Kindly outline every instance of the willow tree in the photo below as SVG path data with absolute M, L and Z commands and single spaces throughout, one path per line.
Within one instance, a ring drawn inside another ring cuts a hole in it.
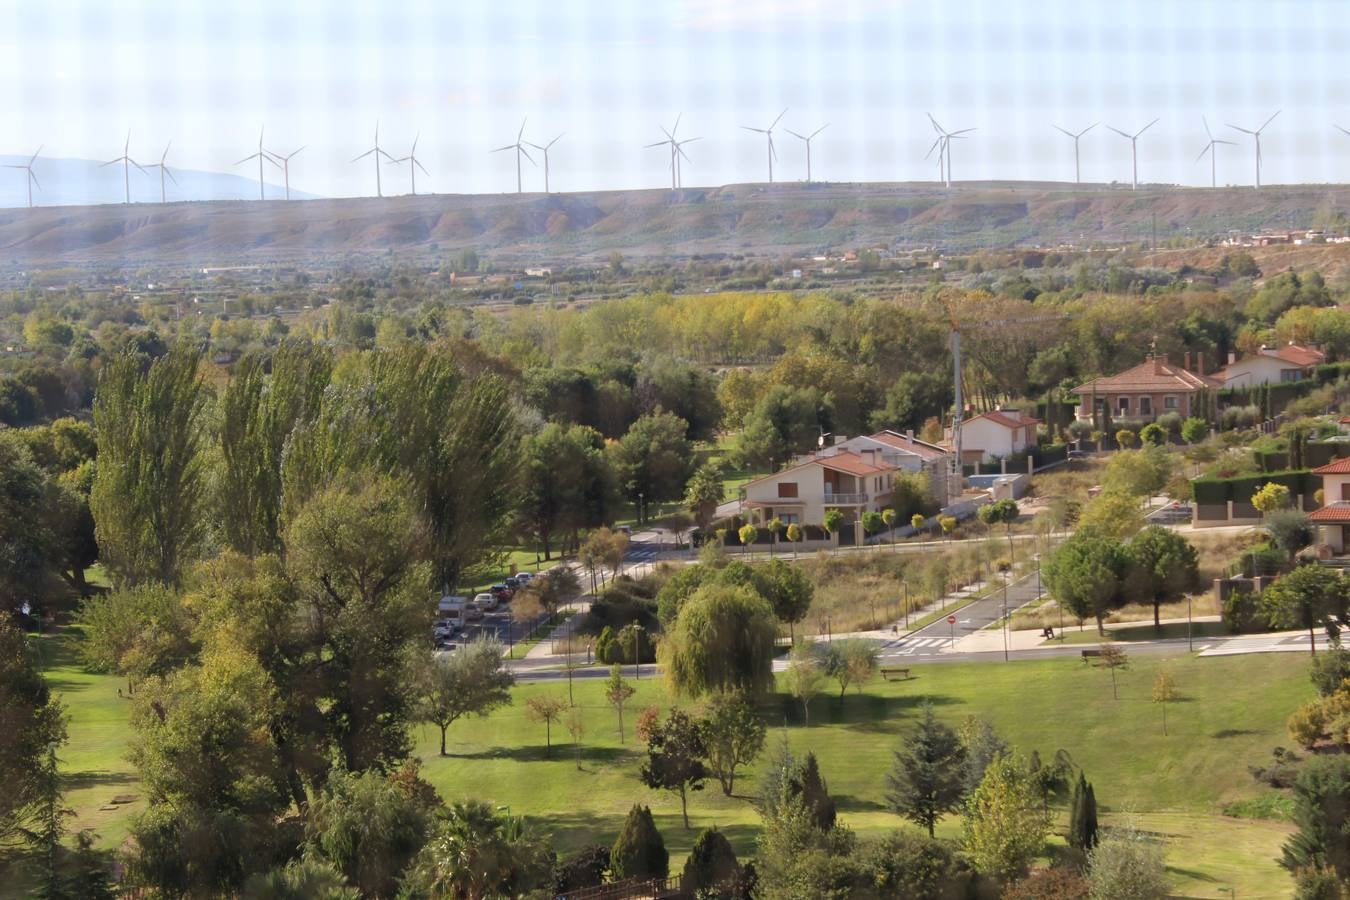
M 94 403 L 99 462 L 90 498 L 101 559 L 118 586 L 129 586 L 152 580 L 176 585 L 184 565 L 200 546 L 208 527 L 203 511 L 206 489 L 202 443 L 202 416 L 209 398 L 200 372 L 201 352 L 188 344 L 180 344 L 149 364 L 141 354 L 125 353 L 112 360 L 102 374 Z
M 778 625 L 772 606 L 751 587 L 709 583 L 697 591 L 681 606 L 675 622 L 659 645 L 658 652 L 669 686 L 677 696 L 696 698 L 705 694 L 727 691 L 742 691 L 755 695 L 764 694 L 773 684 L 772 664 Z
M 269 356 L 263 353 L 248 353 L 237 364 L 220 400 L 220 415 L 222 467 L 218 498 L 221 527 L 225 541 L 233 548 L 249 556 L 280 551 L 283 453 L 296 426 L 312 421 L 317 414 L 331 374 L 332 362 L 327 352 L 307 342 L 286 341 Z

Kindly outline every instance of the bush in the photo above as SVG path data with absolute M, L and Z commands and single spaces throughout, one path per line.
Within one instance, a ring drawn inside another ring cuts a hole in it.
M 1220 416 L 1220 424 L 1224 431 L 1245 428 L 1252 428 L 1262 420 L 1260 409 L 1254 405 L 1239 407 L 1231 406 L 1224 409 Z
M 1150 423 L 1142 428 L 1139 433 L 1140 440 L 1146 445 L 1159 446 L 1166 442 L 1168 436 L 1166 430 L 1157 423 Z
M 1327 697 L 1337 692 L 1345 679 L 1350 678 L 1350 652 L 1338 640 L 1330 648 L 1314 657 L 1312 663 L 1310 677 L 1320 696 Z
M 1135 433 L 1131 430 L 1126 428 L 1121 428 L 1115 434 L 1115 440 L 1119 448 L 1125 449 L 1134 446 L 1136 439 Z
M 879 840 L 864 843 L 856 851 L 854 857 L 860 881 L 858 892 L 866 896 L 926 899 L 968 896 L 967 886 L 974 876 L 960 861 L 946 842 L 932 839 L 915 830 L 895 830 Z
M 1241 590 L 1232 592 L 1224 602 L 1222 612 L 1222 620 L 1229 633 L 1240 634 L 1261 630 L 1262 621 L 1259 615 L 1259 606 L 1256 595 L 1249 591 Z
M 1162 845 L 1131 827 L 1113 830 L 1089 854 L 1090 896 L 1095 900 L 1139 900 L 1143 898 L 1162 898 L 1170 895 Z
M 636 878 L 664 878 L 668 876 L 669 856 L 661 836 L 655 825 L 650 809 L 645 806 L 633 805 L 612 848 L 610 864 L 613 877 L 617 880 Z
M 585 888 L 596 887 L 603 884 L 604 876 L 610 865 L 611 848 L 601 845 L 590 845 L 581 849 L 575 853 L 559 860 L 554 869 L 554 892 L 559 893 L 570 892 Z
M 604 626 L 601 631 L 596 641 L 594 651 L 597 662 L 608 664 L 614 641 L 614 636 L 612 630 L 609 626 Z
M 1090 889 L 1090 883 L 1085 877 L 1068 868 L 1058 867 L 1035 872 L 1029 876 L 1012 884 L 1003 892 L 1001 900 L 1088 900 Z
M 1210 430 L 1209 424 L 1204 419 L 1196 417 L 1189 417 L 1181 424 L 1180 433 L 1183 440 L 1190 444 L 1196 444 L 1205 440 Z
M 725 836 L 714 827 L 703 831 L 696 840 L 685 863 L 680 884 L 681 894 L 691 897 L 702 896 L 701 891 L 717 897 L 734 896 L 741 874 L 741 869 L 733 849 Z
M 1306 750 L 1312 749 L 1327 733 L 1327 721 L 1321 701 L 1314 701 L 1301 707 L 1288 717 L 1287 726 L 1291 738 Z
M 1318 867 L 1308 866 L 1298 869 L 1296 873 L 1295 896 L 1296 900 L 1344 900 L 1347 896 L 1346 888 L 1342 885 L 1334 870 L 1328 867 Z
M 1157 425 L 1170 435 L 1179 435 L 1183 424 L 1180 414 L 1176 412 L 1167 412 L 1158 416 L 1156 420 Z

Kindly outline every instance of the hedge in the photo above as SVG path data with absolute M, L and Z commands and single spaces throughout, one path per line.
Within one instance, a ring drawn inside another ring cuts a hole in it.
M 1225 478 L 1199 478 L 1192 482 L 1195 502 L 1199 504 L 1221 504 L 1231 501 L 1238 503 L 1249 503 L 1254 493 L 1267 483 L 1281 484 L 1289 488 L 1291 496 L 1310 495 L 1320 488 L 1320 476 L 1311 475 L 1311 470 L 1295 470 L 1281 472 L 1263 473 Z

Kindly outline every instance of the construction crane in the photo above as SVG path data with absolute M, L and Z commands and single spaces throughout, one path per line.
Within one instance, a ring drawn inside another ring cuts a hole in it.
M 948 303 L 947 308 L 950 324 L 952 343 L 955 406 L 952 424 L 953 468 L 956 490 L 960 493 L 963 482 L 963 468 L 961 431 L 964 414 L 964 407 L 962 393 L 962 378 L 961 333 L 963 328 L 979 328 L 1042 323 L 1065 320 L 1070 317 L 1065 314 L 1014 319 L 985 320 L 963 323 Z

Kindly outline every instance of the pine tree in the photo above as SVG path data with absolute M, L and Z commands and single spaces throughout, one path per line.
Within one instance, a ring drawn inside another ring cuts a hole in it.
M 636 878 L 664 878 L 668 876 L 669 857 L 662 838 L 654 823 L 650 810 L 647 806 L 634 805 L 627 817 L 611 851 L 611 871 L 616 880 Z
M 813 753 L 808 753 L 801 774 L 801 794 L 816 827 L 825 832 L 834 826 L 837 814 L 836 803 L 829 794 L 827 785 L 819 770 L 818 761 Z
M 887 779 L 889 789 L 887 799 L 896 812 L 928 830 L 929 836 L 933 836 L 935 823 L 946 813 L 958 808 L 964 795 L 963 775 L 967 752 L 955 732 L 938 721 L 930 704 L 926 704 L 916 733 L 906 741 L 902 749 L 895 751 L 893 768 Z
M 741 870 L 734 851 L 726 837 L 714 827 L 703 831 L 693 845 L 684 867 L 681 882 L 681 891 L 687 896 L 698 896 L 702 890 L 720 897 L 729 893 L 739 880 Z

